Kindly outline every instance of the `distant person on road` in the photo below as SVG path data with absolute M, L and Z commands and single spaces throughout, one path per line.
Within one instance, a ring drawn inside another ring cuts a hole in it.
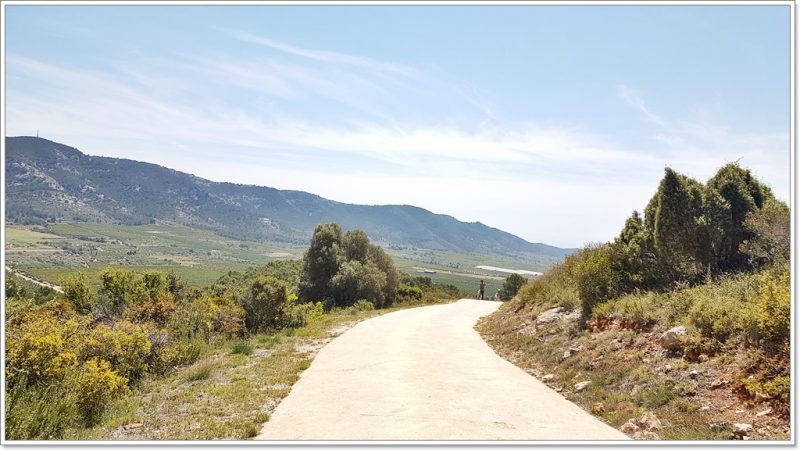
M 485 284 L 483 280 L 480 281 L 480 282 L 478 295 L 480 300 L 484 300 Z

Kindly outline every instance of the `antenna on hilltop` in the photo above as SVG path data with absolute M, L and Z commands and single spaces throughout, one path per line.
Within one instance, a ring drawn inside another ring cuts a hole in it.
M 37 133 L 36 137 L 39 138 L 39 129 L 37 129 Z

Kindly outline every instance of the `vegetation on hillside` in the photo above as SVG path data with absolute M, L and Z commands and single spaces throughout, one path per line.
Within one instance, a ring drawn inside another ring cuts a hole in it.
M 149 270 L 139 273 L 124 268 L 108 267 L 99 272 L 96 281 L 77 271 L 62 280 L 63 294 L 36 287 L 7 273 L 5 289 L 7 302 L 6 331 L 6 439 L 60 439 L 69 430 L 98 425 L 111 403 L 141 388 L 146 381 L 171 376 L 177 369 L 195 363 L 230 341 L 232 353 L 246 356 L 253 353 L 252 336 L 271 336 L 319 322 L 328 314 L 353 314 L 399 303 L 410 304 L 435 301 L 459 292 L 454 286 L 439 286 L 428 279 L 403 276 L 403 290 L 398 293 L 401 277 L 382 248 L 370 244 L 365 232 L 353 231 L 343 234 L 335 223 L 319 227 L 341 239 L 324 246 L 320 237 L 314 240 L 303 261 L 279 261 L 222 276 L 213 284 L 200 289 L 190 287 L 175 274 Z M 298 298 L 298 292 L 309 292 L 311 274 L 325 273 L 330 262 L 336 263 L 319 296 Z M 188 382 L 208 378 L 210 364 L 198 362 L 194 374 L 185 375 Z M 336 257 L 333 261 L 318 257 L 318 251 Z M 286 363 L 298 363 L 293 356 Z
M 481 331 L 498 351 L 534 373 L 549 376 L 547 381 L 590 411 L 638 438 L 708 439 L 743 438 L 786 438 L 788 413 L 790 336 L 789 209 L 747 170 L 735 164 L 726 165 L 704 184 L 668 169 L 643 214 L 633 213 L 613 242 L 589 245 L 522 287 L 515 298 L 481 324 Z M 736 422 L 753 423 L 757 412 L 758 432 L 734 430 Z M 654 413 L 664 422 L 655 427 L 642 424 L 643 413 Z
M 76 149 L 40 137 L 6 137 L 6 218 L 9 223 L 38 224 L 60 221 L 97 222 L 133 225 L 149 224 L 159 220 L 212 231 L 225 236 L 246 240 L 306 243 L 317 223 L 336 222 L 346 229 L 363 229 L 376 241 L 397 246 L 464 252 L 487 252 L 511 255 L 520 254 L 539 257 L 547 264 L 555 261 L 570 251 L 543 244 L 531 243 L 513 235 L 480 223 L 467 223 L 417 207 L 405 205 L 368 206 L 339 203 L 306 192 L 280 190 L 267 187 L 213 182 L 153 164 L 123 159 L 85 155 Z

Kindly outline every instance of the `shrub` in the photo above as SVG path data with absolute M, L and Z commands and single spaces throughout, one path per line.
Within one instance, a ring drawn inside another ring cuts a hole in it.
M 116 322 L 112 327 L 102 324 L 98 325 L 89 332 L 80 350 L 80 359 L 86 361 L 96 359 L 109 362 L 116 372 L 129 380 L 139 379 L 147 370 L 147 361 L 152 347 L 147 333 L 142 327 L 127 321 Z
M 78 313 L 90 313 L 95 303 L 94 298 L 84 274 L 79 272 L 61 281 L 61 285 L 64 292 L 64 296 Z
M 287 311 L 297 298 L 290 291 L 286 283 L 273 277 L 261 276 L 254 280 L 241 300 L 241 304 L 245 312 L 245 322 L 249 331 L 257 331 L 281 328 L 285 321 Z
M 6 379 L 9 384 L 14 384 L 20 375 L 28 384 L 61 379 L 69 369 L 75 367 L 78 362 L 77 350 L 81 344 L 86 324 L 79 316 L 66 319 L 57 317 L 51 311 L 40 310 L 21 313 L 6 325 Z
M 527 280 L 519 274 L 510 274 L 505 280 L 498 294 L 501 301 L 505 301 L 509 300 L 515 296 L 521 287 L 525 284 Z
M 758 338 L 777 344 L 788 343 L 790 335 L 790 286 L 788 272 L 777 275 L 773 275 L 768 272 L 761 273 L 759 292 L 752 310 L 754 315 L 753 319 L 749 322 L 752 333 Z
M 357 301 L 352 305 L 352 309 L 356 311 L 363 312 L 371 311 L 375 309 L 373 304 L 370 301 L 363 299 Z
M 168 322 L 176 308 L 176 304 L 170 296 L 162 293 L 153 297 L 149 297 L 133 305 L 129 311 L 129 317 L 136 322 L 146 322 L 150 321 L 162 326 Z
M 5 407 L 6 418 L 5 427 L 6 433 L 5 438 L 9 440 L 36 440 L 61 439 L 66 429 L 75 425 L 80 419 L 77 403 L 76 393 L 63 382 L 59 381 L 46 384 L 29 386 L 26 381 L 20 381 L 7 392 Z
M 370 299 L 375 307 L 381 307 L 385 302 L 383 291 L 386 283 L 386 274 L 375 264 L 369 261 L 365 263 L 357 261 L 347 261 L 342 264 L 340 269 L 330 282 L 331 289 L 337 306 L 349 306 L 359 299 Z
M 580 298 L 584 318 L 588 318 L 594 306 L 618 294 L 617 276 L 614 272 L 612 264 L 612 250 L 610 245 L 588 247 L 581 252 L 579 260 L 574 268 L 578 294 Z
M 101 286 L 99 292 L 98 305 L 98 314 L 107 317 L 112 317 L 121 315 L 128 306 L 135 303 L 144 298 L 147 294 L 145 287 L 141 282 L 137 282 L 133 270 L 113 268 L 105 268 L 100 273 L 100 278 Z
M 422 297 L 423 293 L 421 289 L 416 286 L 412 286 L 405 284 L 401 284 L 398 289 L 398 300 L 402 302 L 419 301 Z
M 286 317 L 285 322 L 286 326 L 295 328 L 300 327 L 320 321 L 324 316 L 324 306 L 322 302 L 308 302 L 310 303 L 292 304 L 286 313 Z
M 111 366 L 108 361 L 93 359 L 84 362 L 79 373 L 68 379 L 77 393 L 77 405 L 85 425 L 92 425 L 96 423 L 110 401 L 116 396 L 126 391 L 127 379 L 118 375 L 115 371 L 111 370 Z

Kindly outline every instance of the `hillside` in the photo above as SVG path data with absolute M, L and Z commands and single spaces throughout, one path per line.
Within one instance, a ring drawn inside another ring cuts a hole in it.
M 35 137 L 7 137 L 6 142 L 6 218 L 8 222 L 32 224 L 55 220 L 101 222 L 133 225 L 150 223 L 155 219 L 166 220 L 193 227 L 212 230 L 223 235 L 241 239 L 305 243 L 318 223 L 336 222 L 346 229 L 360 228 L 382 244 L 464 252 L 489 252 L 508 255 L 527 253 L 559 259 L 571 251 L 539 243 L 531 243 L 513 235 L 480 223 L 465 223 L 446 215 L 436 214 L 421 208 L 405 205 L 368 206 L 340 203 L 301 191 L 280 190 L 268 187 L 214 182 L 153 164 L 131 160 L 87 155 L 72 147 Z
M 790 438 L 790 246 L 790 209 L 746 169 L 729 163 L 704 184 L 667 168 L 658 189 L 641 215 L 635 211 L 614 241 L 581 249 L 519 289 L 517 296 L 482 321 L 478 329 L 497 353 L 538 377 L 567 398 L 635 439 L 658 440 L 786 440 Z

